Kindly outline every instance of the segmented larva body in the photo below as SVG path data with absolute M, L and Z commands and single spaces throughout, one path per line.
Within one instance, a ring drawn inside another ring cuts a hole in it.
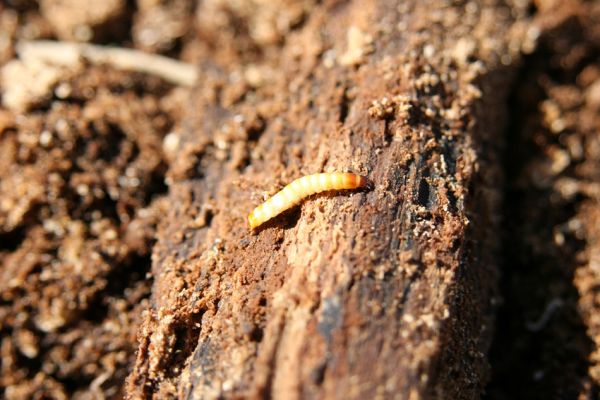
M 365 177 L 351 173 L 336 173 L 322 173 L 304 176 L 293 181 L 261 205 L 255 208 L 248 217 L 249 225 L 251 229 L 255 228 L 286 210 L 297 204 L 303 199 L 316 193 L 332 190 L 355 189 L 367 186 L 367 180 Z

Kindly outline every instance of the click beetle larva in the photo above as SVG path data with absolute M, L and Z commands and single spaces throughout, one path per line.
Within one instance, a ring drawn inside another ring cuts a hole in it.
M 248 218 L 250 228 L 254 229 L 284 211 L 292 207 L 308 196 L 324 191 L 362 188 L 367 186 L 367 179 L 363 176 L 351 173 L 345 173 L 335 172 L 333 173 L 322 173 L 304 176 L 293 181 L 265 202 L 254 209 Z

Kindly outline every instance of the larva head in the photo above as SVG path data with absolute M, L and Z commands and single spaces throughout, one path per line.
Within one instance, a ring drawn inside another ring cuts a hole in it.
M 360 188 L 367 187 L 369 183 L 366 177 L 359 175 L 354 175 L 355 179 L 355 188 Z
M 366 177 L 360 175 L 348 173 L 349 174 L 346 174 L 348 184 L 348 188 L 354 189 L 367 187 L 369 186 L 369 182 Z

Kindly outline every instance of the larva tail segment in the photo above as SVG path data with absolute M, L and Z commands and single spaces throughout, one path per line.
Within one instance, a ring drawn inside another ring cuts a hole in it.
M 255 216 L 255 212 L 254 211 L 249 214 L 248 219 L 249 228 L 252 230 L 253 230 L 263 223 Z

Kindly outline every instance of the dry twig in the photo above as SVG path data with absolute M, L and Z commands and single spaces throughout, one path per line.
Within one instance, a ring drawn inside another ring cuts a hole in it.
M 92 63 L 99 64 L 107 64 L 120 69 L 147 73 L 156 75 L 174 84 L 186 86 L 192 86 L 197 78 L 197 72 L 194 66 L 162 56 L 150 54 L 141 51 L 129 49 L 70 42 L 44 41 L 20 41 L 16 47 L 19 57 L 24 60 L 33 59 L 41 60 L 60 65 L 70 65 L 77 64 L 82 58 Z

